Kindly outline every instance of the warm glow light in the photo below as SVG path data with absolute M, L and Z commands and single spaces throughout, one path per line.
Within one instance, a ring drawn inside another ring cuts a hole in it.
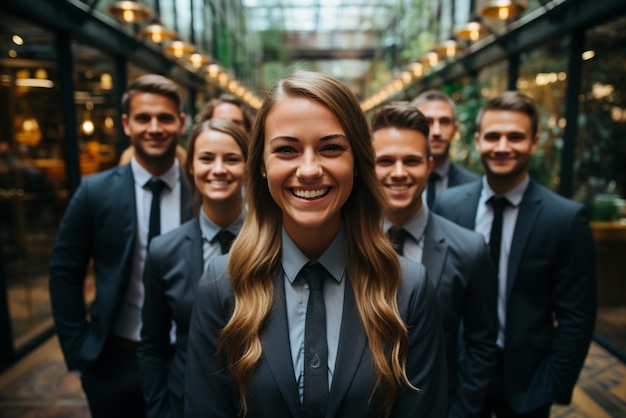
M 220 69 L 219 65 L 215 64 L 211 64 L 207 67 L 209 77 L 214 78 L 214 79 L 217 78 L 220 71 Z
M 106 129 L 113 129 L 114 125 L 114 121 L 113 117 L 109 116 L 106 116 L 104 120 L 104 125 Z
M 509 18 L 510 12 L 509 14 L 509 9 L 505 7 L 503 7 L 498 9 L 498 18 L 502 20 L 505 20 Z
M 21 87 L 33 87 L 48 88 L 52 88 L 55 84 L 50 80 L 45 80 L 34 78 L 17 78 L 15 81 L 15 85 Z
M 421 77 L 423 74 L 423 65 L 420 63 L 415 63 L 411 64 L 411 69 L 413 73 L 413 75 L 417 77 Z
M 23 40 L 19 35 L 16 34 L 11 37 L 13 43 L 19 46 L 23 45 L 24 41 Z
M 218 79 L 218 83 L 222 85 L 226 85 L 228 82 L 228 78 L 229 80 L 228 74 L 224 73 L 220 73 L 217 78 Z
M 86 135 L 91 135 L 95 132 L 95 127 L 93 121 L 88 119 L 88 120 L 83 121 L 81 128 L 82 132 Z
M 9 57 L 14 58 L 17 56 L 17 52 L 14 50 L 12 49 L 8 51 L 8 53 Z
M 469 33 L 469 37 L 471 41 L 475 41 L 479 39 L 480 35 L 480 26 L 478 23 L 474 22 L 470 22 L 468 25 Z
M 35 78 L 43 80 L 47 79 L 48 77 L 47 71 L 43 68 L 38 68 L 35 72 Z
M 112 76 L 108 73 L 103 73 L 100 78 L 100 82 L 102 89 L 109 90 L 111 90 L 113 86 L 112 85 Z
M 584 61 L 589 60 L 595 57 L 595 51 L 593 50 L 588 50 L 582 53 L 582 58 Z

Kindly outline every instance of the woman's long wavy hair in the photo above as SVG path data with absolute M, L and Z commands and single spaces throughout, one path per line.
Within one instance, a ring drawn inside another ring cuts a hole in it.
M 382 414 L 390 415 L 399 386 L 403 384 L 413 387 L 407 378 L 405 366 L 408 349 L 408 331 L 399 314 L 397 296 L 400 283 L 400 270 L 398 258 L 382 229 L 382 219 L 386 196 L 375 174 L 374 155 L 368 122 L 356 98 L 344 84 L 331 77 L 313 72 L 297 71 L 278 82 L 265 98 L 252 129 L 247 167 L 246 194 L 248 212 L 242 228 L 231 250 L 228 265 L 235 302 L 232 317 L 220 335 L 218 351 L 225 349 L 229 369 L 239 391 L 242 414 L 247 412 L 246 396 L 248 384 L 262 355 L 260 331 L 272 308 L 275 276 L 280 270 L 282 212 L 270 195 L 266 179 L 262 177 L 266 119 L 273 106 L 285 97 L 304 97 L 324 105 L 332 112 L 341 125 L 352 146 L 355 160 L 355 179 L 353 189 L 342 209 L 342 220 L 346 233 L 345 257 L 348 278 L 354 291 L 356 303 L 378 374 L 372 395 L 382 400 Z

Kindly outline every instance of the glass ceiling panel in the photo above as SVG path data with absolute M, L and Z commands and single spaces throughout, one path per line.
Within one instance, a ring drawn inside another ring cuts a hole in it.
M 249 13 L 248 20 L 251 30 L 262 31 L 270 28 L 283 31 L 311 31 L 320 32 L 343 31 L 383 31 L 387 29 L 392 15 L 391 7 L 402 0 L 243 0 L 244 5 Z

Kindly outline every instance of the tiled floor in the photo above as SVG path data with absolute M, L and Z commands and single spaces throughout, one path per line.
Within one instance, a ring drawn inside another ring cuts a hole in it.
M 0 418 L 88 418 L 89 414 L 79 381 L 74 375 L 68 374 L 64 365 L 56 337 L 52 337 L 17 364 L 0 375 Z M 555 406 L 552 411 L 551 418 L 611 418 L 626 417 L 626 365 L 617 359 L 597 344 L 593 342 L 577 387 L 575 391 L 572 404 L 568 406 Z

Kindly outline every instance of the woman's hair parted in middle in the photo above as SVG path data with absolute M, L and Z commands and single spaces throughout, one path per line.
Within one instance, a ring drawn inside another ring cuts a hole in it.
M 254 123 L 251 134 L 245 187 L 248 211 L 243 227 L 230 252 L 228 269 L 235 298 L 234 313 L 219 337 L 219 350 L 225 350 L 230 371 L 239 390 L 242 412 L 246 412 L 246 389 L 261 355 L 260 330 L 272 307 L 274 276 L 280 271 L 282 212 L 271 196 L 266 179 L 262 175 L 264 164 L 265 128 L 268 115 L 275 104 L 287 97 L 300 97 L 312 100 L 328 108 L 343 128 L 352 148 L 355 160 L 353 189 L 342 209 L 342 219 L 346 234 L 344 251 L 348 278 L 354 291 L 356 303 L 378 373 L 373 395 L 380 396 L 385 415 L 390 415 L 399 384 L 403 383 L 412 387 L 406 375 L 406 354 L 408 350 L 408 331 L 398 312 L 397 297 L 401 279 L 399 261 L 382 228 L 383 209 L 387 198 L 375 174 L 374 155 L 369 124 L 356 98 L 346 85 L 331 77 L 314 72 L 296 71 L 276 84 L 266 97 Z

